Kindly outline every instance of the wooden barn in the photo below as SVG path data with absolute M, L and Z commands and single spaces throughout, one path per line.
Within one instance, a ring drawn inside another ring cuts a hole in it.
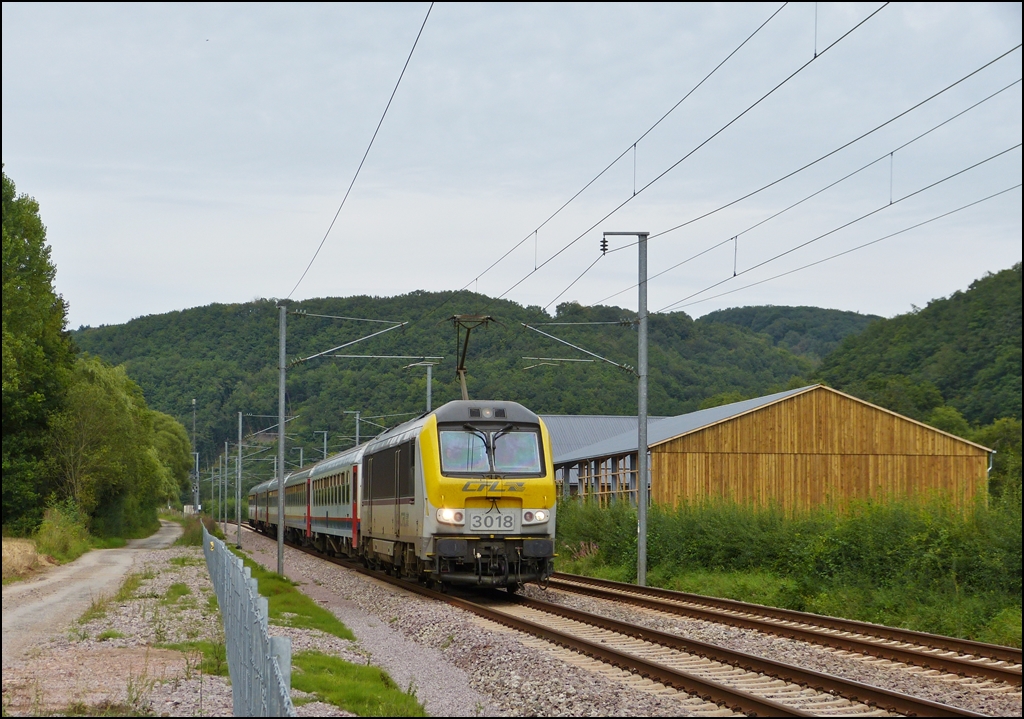
M 841 507 L 852 500 L 918 498 L 940 494 L 961 505 L 986 496 L 991 450 L 825 386 L 816 385 L 660 420 L 649 425 L 650 483 L 652 502 L 670 504 L 718 499 L 798 510 L 823 505 Z M 627 432 L 563 454 L 555 447 L 555 464 L 565 492 L 590 494 L 610 501 L 635 492 L 636 433 Z

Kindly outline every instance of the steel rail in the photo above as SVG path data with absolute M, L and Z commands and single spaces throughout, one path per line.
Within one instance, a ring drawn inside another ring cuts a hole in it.
M 516 596 L 515 600 L 518 604 L 575 621 L 680 651 L 808 687 L 818 691 L 837 694 L 847 699 L 883 708 L 889 711 L 914 716 L 986 716 L 974 712 L 874 686 L 783 663 L 645 627 L 600 616 L 545 601 Z
M 749 693 L 658 663 L 616 650 L 602 643 L 594 642 L 445 593 L 424 587 L 411 581 L 366 568 L 357 561 L 327 556 L 313 549 L 289 543 L 292 548 L 424 597 L 444 602 L 492 621 L 588 656 L 662 684 L 743 713 L 766 716 L 816 716 L 809 712 Z M 986 716 L 974 712 L 801 668 L 693 640 L 579 611 L 559 605 L 509 594 L 518 604 L 684 652 L 805 686 L 818 691 L 837 694 L 847 699 L 913 716 Z
M 363 567 L 360 563 L 322 554 L 311 548 L 299 546 L 289 542 L 289 546 L 310 555 L 349 569 L 424 597 L 447 603 L 492 621 L 591 657 L 649 679 L 743 713 L 761 716 L 799 717 L 816 715 L 770 700 L 766 699 L 651 661 L 617 651 L 607 646 L 570 635 L 548 627 L 498 611 L 464 599 L 424 587 L 409 581 Z
M 549 582 L 550 588 L 606 599 L 628 603 L 646 608 L 778 635 L 794 639 L 965 676 L 977 676 L 1018 685 L 1022 683 L 1020 650 L 853 621 L 735 601 L 580 576 L 556 573 Z M 942 651 L 979 656 L 975 659 L 958 656 L 944 656 L 934 653 L 895 646 L 881 642 L 903 642 Z M 779 622 L 791 622 L 875 637 L 875 640 L 839 635 Z M 1015 662 L 1017 667 L 998 666 L 991 661 Z M 734 612 L 759 615 L 770 620 L 738 615 Z M 988 656 L 979 652 L 990 649 L 1001 650 Z M 702 604 L 709 608 L 701 608 L 690 604 Z

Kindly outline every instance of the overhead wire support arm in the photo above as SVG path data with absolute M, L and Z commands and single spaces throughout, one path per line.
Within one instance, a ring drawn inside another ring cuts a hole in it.
M 635 323 L 635 320 L 626 318 L 614 321 L 603 321 L 581 322 L 550 322 L 536 323 L 537 325 L 544 326 L 575 326 L 598 325 L 609 325 L 630 326 Z
M 362 318 L 351 317 L 345 316 L 336 316 L 312 313 L 299 309 L 290 312 L 287 314 L 309 317 L 344 320 L 349 321 L 366 322 L 392 324 L 402 324 L 398 321 Z
M 331 354 L 347 347 L 368 339 L 375 337 L 399 328 L 407 326 L 408 322 L 401 322 L 390 327 L 330 349 L 310 356 L 305 358 L 294 360 L 288 365 L 291 367 L 321 357 Z
M 529 325 L 525 323 L 519 323 L 525 328 L 533 331 L 576 350 L 584 353 L 604 362 L 635 375 L 637 374 L 636 369 L 628 365 L 618 363 L 585 349 L 568 342 Z
M 337 358 L 350 358 L 373 359 L 401 359 L 426 360 L 444 360 L 443 356 L 402 355 L 401 355 L 330 355 L 330 357 Z

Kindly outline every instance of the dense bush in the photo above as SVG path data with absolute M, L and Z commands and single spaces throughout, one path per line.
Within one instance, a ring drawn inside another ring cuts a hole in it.
M 50 503 L 44 513 L 43 520 L 35 536 L 36 550 L 39 554 L 47 555 L 60 562 L 72 561 L 90 549 L 90 537 L 87 527 L 87 518 L 71 500 Z
M 670 508 L 653 507 L 648 518 L 648 576 L 652 583 L 683 590 L 716 593 L 798 609 L 1019 644 L 1022 552 L 1020 490 L 965 511 L 937 502 L 863 503 L 841 514 L 822 509 L 791 517 L 777 508 L 754 508 L 722 503 Z M 572 501 L 559 504 L 558 533 L 562 568 L 631 581 L 635 578 L 636 510 L 621 503 L 608 509 Z

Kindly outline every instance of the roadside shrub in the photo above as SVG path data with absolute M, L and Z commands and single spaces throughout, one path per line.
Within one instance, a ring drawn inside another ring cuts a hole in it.
M 35 537 L 37 552 L 51 557 L 59 562 L 64 563 L 74 560 L 90 549 L 90 539 L 85 518 L 73 501 L 69 500 L 51 501 L 44 513 L 44 517 Z
M 202 542 L 202 524 L 199 518 L 195 515 L 184 516 L 184 518 L 181 522 L 183 529 L 183 534 L 176 540 L 175 544 L 181 546 L 201 546 Z
M 211 517 L 203 514 L 202 519 L 203 524 L 211 535 L 219 539 L 224 540 L 225 536 L 218 522 Z

